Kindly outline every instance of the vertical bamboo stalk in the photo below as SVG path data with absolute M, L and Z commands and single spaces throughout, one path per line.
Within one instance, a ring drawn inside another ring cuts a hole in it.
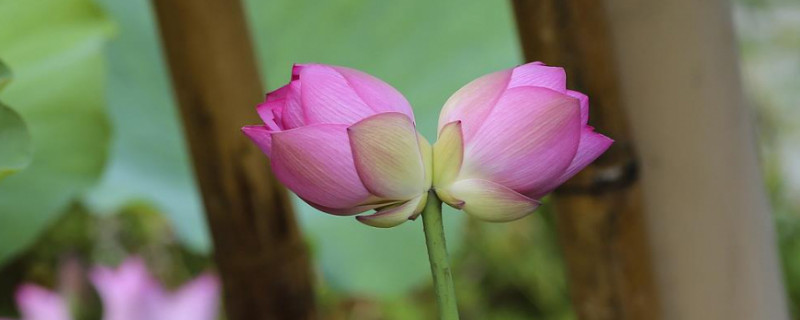
M 605 155 L 556 191 L 554 197 L 557 214 L 557 226 L 567 265 L 572 299 L 575 310 L 581 319 L 659 319 L 659 302 L 657 298 L 637 171 L 638 166 L 621 101 L 613 49 L 601 0 L 513 0 L 519 34 L 526 60 L 562 66 L 567 70 L 569 87 L 589 94 L 591 107 L 590 124 L 616 141 Z
M 788 314 L 776 247 L 776 237 L 759 165 L 752 117 L 743 97 L 738 66 L 737 44 L 729 1 L 672 0 L 668 1 L 605 0 L 609 27 L 617 56 L 620 88 L 641 162 L 643 201 L 647 217 L 659 291 L 665 319 L 788 319 Z
M 311 276 L 306 247 L 300 235 L 286 192 L 273 178 L 264 157 L 239 131 L 241 126 L 258 122 L 253 108 L 262 98 L 262 87 L 240 1 L 234 0 L 153 0 L 167 59 L 190 147 L 195 171 L 203 197 L 206 214 L 213 238 L 215 257 L 223 283 L 227 319 L 237 320 L 268 319 L 314 319 L 314 303 Z

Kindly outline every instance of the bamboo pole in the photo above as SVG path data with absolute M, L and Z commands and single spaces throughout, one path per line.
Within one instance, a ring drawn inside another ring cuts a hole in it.
M 207 218 L 213 238 L 214 253 L 223 285 L 227 319 L 236 320 L 269 319 L 314 319 L 314 299 L 307 249 L 298 230 L 286 191 L 274 180 L 264 156 L 240 133 L 240 126 L 259 122 L 253 108 L 262 98 L 262 87 L 240 1 L 232 0 L 153 0 L 167 59 L 190 147 L 196 176 L 202 193 Z
M 590 123 L 600 132 L 614 139 L 615 143 L 603 156 L 556 191 L 554 196 L 559 236 L 567 266 L 573 305 L 580 319 L 600 320 L 609 319 L 659 319 L 660 315 L 644 217 L 638 174 L 638 164 L 621 101 L 613 49 L 601 1 L 583 0 L 513 0 L 521 43 L 526 59 L 564 67 L 568 75 L 569 87 L 586 93 L 590 98 Z
M 788 319 L 788 314 L 776 247 L 776 237 L 760 171 L 752 118 L 743 98 L 738 67 L 737 45 L 729 1 L 706 1 L 681 0 L 663 1 L 608 0 L 606 11 L 617 56 L 622 102 L 628 112 L 634 140 L 641 159 L 643 197 L 648 221 L 657 281 L 665 319 Z
M 559 227 L 572 282 L 573 300 L 581 319 L 788 319 L 788 313 L 780 274 L 771 217 L 759 170 L 752 123 L 742 97 L 729 2 L 721 1 L 566 0 L 514 0 L 526 58 L 567 66 L 572 87 L 588 91 L 592 101 L 592 121 L 600 130 L 618 140 L 614 148 L 594 166 L 577 177 L 555 195 L 559 212 Z M 642 289 L 646 299 L 636 302 L 635 288 Z M 637 259 L 653 258 L 654 274 L 650 275 L 650 265 Z M 640 180 L 635 169 L 640 168 Z

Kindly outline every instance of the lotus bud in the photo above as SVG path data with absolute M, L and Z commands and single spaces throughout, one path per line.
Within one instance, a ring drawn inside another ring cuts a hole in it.
M 433 184 L 437 194 L 444 202 L 480 219 L 499 222 L 515 220 L 532 213 L 540 204 L 540 199 L 599 157 L 614 141 L 594 131 L 592 127 L 587 125 L 589 110 L 588 97 L 579 92 L 566 89 L 566 72 L 561 68 L 549 66 L 536 62 L 482 76 L 461 88 L 447 100 L 440 115 L 438 139 L 433 148 Z
M 272 170 L 279 181 L 313 207 L 333 215 L 353 215 L 375 209 L 375 214 L 358 216 L 359 221 L 375 227 L 392 227 L 417 216 L 423 209 L 431 183 L 430 168 L 430 144 L 417 133 L 412 110 L 407 100 L 390 85 L 368 74 L 349 68 L 319 64 L 306 64 L 293 66 L 291 82 L 267 95 L 265 101 L 256 108 L 264 124 L 243 127 L 243 131 L 270 159 Z

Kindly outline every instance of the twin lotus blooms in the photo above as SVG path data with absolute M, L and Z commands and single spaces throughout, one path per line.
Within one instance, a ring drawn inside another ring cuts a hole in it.
M 422 210 L 432 187 L 442 201 L 475 217 L 489 221 L 511 221 L 532 213 L 540 204 L 539 199 L 570 178 L 602 154 L 613 141 L 588 127 L 588 99 L 586 95 L 566 88 L 566 74 L 562 68 L 546 66 L 536 62 L 486 75 L 467 84 L 446 101 L 439 118 L 438 140 L 433 146 L 416 131 L 412 108 L 403 95 L 386 83 L 368 74 L 349 68 L 318 64 L 294 65 L 290 83 L 268 94 L 265 101 L 256 108 L 265 125 L 247 126 L 241 129 L 268 156 L 277 179 L 308 203 L 319 210 L 336 215 L 352 215 L 374 209 L 375 214 L 356 216 L 360 222 L 377 227 L 391 227 L 418 216 Z
M 212 320 L 217 318 L 219 301 L 219 284 L 217 279 L 209 274 L 201 275 L 174 292 L 168 292 L 150 275 L 143 261 L 137 258 L 129 258 L 115 270 L 104 267 L 97 267 L 90 273 L 90 278 L 98 292 L 103 304 L 103 320 Z M 72 317 L 67 299 L 59 294 L 33 284 L 25 284 L 16 291 L 16 300 L 23 320 L 72 320 Z

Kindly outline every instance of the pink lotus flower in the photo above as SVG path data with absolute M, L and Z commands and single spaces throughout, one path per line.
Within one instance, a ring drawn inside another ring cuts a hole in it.
M 47 289 L 31 284 L 24 284 L 16 291 L 16 301 L 23 320 L 70 320 L 71 318 L 69 307 L 66 301 L 58 294 Z
M 290 83 L 268 94 L 264 103 L 256 108 L 264 124 L 244 127 L 243 131 L 268 156 L 277 179 L 306 202 L 322 211 L 337 215 L 352 215 L 376 208 L 378 213 L 356 217 L 363 223 L 378 227 L 392 227 L 417 216 L 424 206 L 430 184 L 430 144 L 416 132 L 413 113 L 408 101 L 394 88 L 373 76 L 349 68 L 318 64 L 294 65 Z
M 219 303 L 219 284 L 216 278 L 209 274 L 201 275 L 174 292 L 168 292 L 151 276 L 143 262 L 137 258 L 129 258 L 115 270 L 105 267 L 96 267 L 91 271 L 90 278 L 97 289 L 103 303 L 103 320 L 212 320 L 217 318 Z
M 574 175 L 601 155 L 614 141 L 596 132 L 587 124 L 589 109 L 587 96 L 579 92 L 566 89 L 566 75 L 562 68 L 548 66 L 535 62 L 486 75 L 471 82 L 453 94 L 445 104 L 439 118 L 439 139 L 434 145 L 433 184 L 438 196 L 446 203 L 480 219 L 491 221 L 511 221 L 525 216 L 535 210 L 540 204 L 538 200 Z

